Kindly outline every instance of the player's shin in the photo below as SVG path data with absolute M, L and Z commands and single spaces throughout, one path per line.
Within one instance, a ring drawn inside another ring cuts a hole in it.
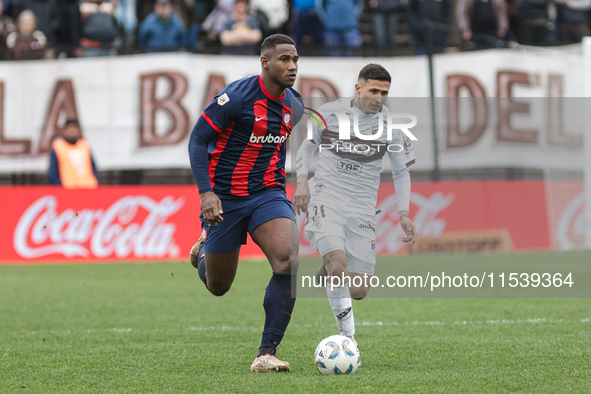
M 200 251 L 201 254 L 198 259 L 199 263 L 198 264 L 198 273 L 200 278 L 207 288 L 206 277 L 206 270 L 205 257 L 205 253 L 204 253 Z
M 295 281 L 298 275 L 282 274 L 273 273 L 273 275 L 266 290 L 264 301 L 264 308 L 266 316 L 261 345 L 258 356 L 266 354 L 270 354 L 274 355 L 277 347 L 280 343 L 284 335 L 291 318 L 296 299 L 295 288 Z
M 337 324 L 341 334 L 348 337 L 353 337 L 355 333 L 354 314 L 353 316 L 352 301 L 348 285 L 346 282 L 344 286 L 334 287 L 327 283 L 327 294 L 330 304 L 335 316 Z

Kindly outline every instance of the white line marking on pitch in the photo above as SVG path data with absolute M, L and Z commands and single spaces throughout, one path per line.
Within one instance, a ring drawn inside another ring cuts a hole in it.
M 583 318 L 572 320 L 541 318 L 527 318 L 525 319 L 519 319 L 509 320 L 505 319 L 474 321 L 456 321 L 447 323 L 442 321 L 423 321 L 401 322 L 385 322 L 379 321 L 375 322 L 365 321 L 358 322 L 358 326 L 403 326 L 426 325 L 488 325 L 511 324 L 529 324 L 552 323 L 591 323 L 591 318 Z M 121 328 L 111 328 L 109 329 L 93 329 L 81 330 L 78 332 L 89 333 L 113 332 L 117 333 L 138 332 L 173 331 L 180 331 L 175 329 L 164 330 L 162 329 L 143 329 Z M 223 326 L 216 326 L 198 327 L 192 326 L 187 329 L 191 331 L 235 330 L 245 331 L 250 330 L 258 331 L 262 328 L 260 326 L 244 327 L 238 327 L 222 325 Z M 332 327 L 332 324 L 291 324 L 290 327 L 301 328 L 309 328 L 313 327 L 328 328 Z M 49 330 L 33 331 L 29 334 L 34 335 L 47 332 L 54 334 L 65 334 L 76 333 L 76 330 L 72 331 L 69 329 L 65 331 Z M 180 329 L 181 331 L 186 329 Z

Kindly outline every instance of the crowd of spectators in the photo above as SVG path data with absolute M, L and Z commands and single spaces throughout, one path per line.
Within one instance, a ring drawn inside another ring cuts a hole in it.
M 333 56 L 353 56 L 367 53 L 366 48 L 370 47 L 373 55 L 396 55 L 393 49 L 402 45 L 419 54 L 429 51 L 439 52 L 453 48 L 468 49 L 505 46 L 510 42 L 541 46 L 568 44 L 580 42 L 583 36 L 589 35 L 591 0 L 0 0 L 0 59 L 32 59 L 56 57 L 91 56 L 185 50 L 193 52 L 232 54 L 256 54 L 258 44 L 267 36 L 276 33 L 290 34 L 307 54 Z

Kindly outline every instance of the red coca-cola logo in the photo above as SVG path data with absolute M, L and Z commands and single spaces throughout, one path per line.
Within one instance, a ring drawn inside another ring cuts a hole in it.
M 179 256 L 180 250 L 175 241 L 176 224 L 167 223 L 167 219 L 178 211 L 185 203 L 184 198 L 165 197 L 158 201 L 146 196 L 124 196 L 105 209 L 83 209 L 78 211 L 68 208 L 59 213 L 57 197 L 48 194 L 36 200 L 21 216 L 15 229 L 13 241 L 15 250 L 21 257 L 29 259 L 52 255 L 62 255 L 68 258 L 80 257 L 85 258 L 159 258 L 166 257 L 175 258 Z

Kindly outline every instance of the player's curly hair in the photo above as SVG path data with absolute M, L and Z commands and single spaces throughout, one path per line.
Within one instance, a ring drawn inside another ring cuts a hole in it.
M 262 42 L 261 47 L 261 54 L 263 54 L 270 50 L 274 50 L 277 45 L 284 44 L 296 45 L 294 41 L 288 36 L 281 34 L 275 34 L 268 37 Z
M 362 68 L 359 74 L 358 80 L 360 79 L 369 80 L 369 79 L 382 81 L 386 81 L 391 83 L 391 77 L 388 71 L 382 66 L 378 64 L 374 63 L 370 63 Z

